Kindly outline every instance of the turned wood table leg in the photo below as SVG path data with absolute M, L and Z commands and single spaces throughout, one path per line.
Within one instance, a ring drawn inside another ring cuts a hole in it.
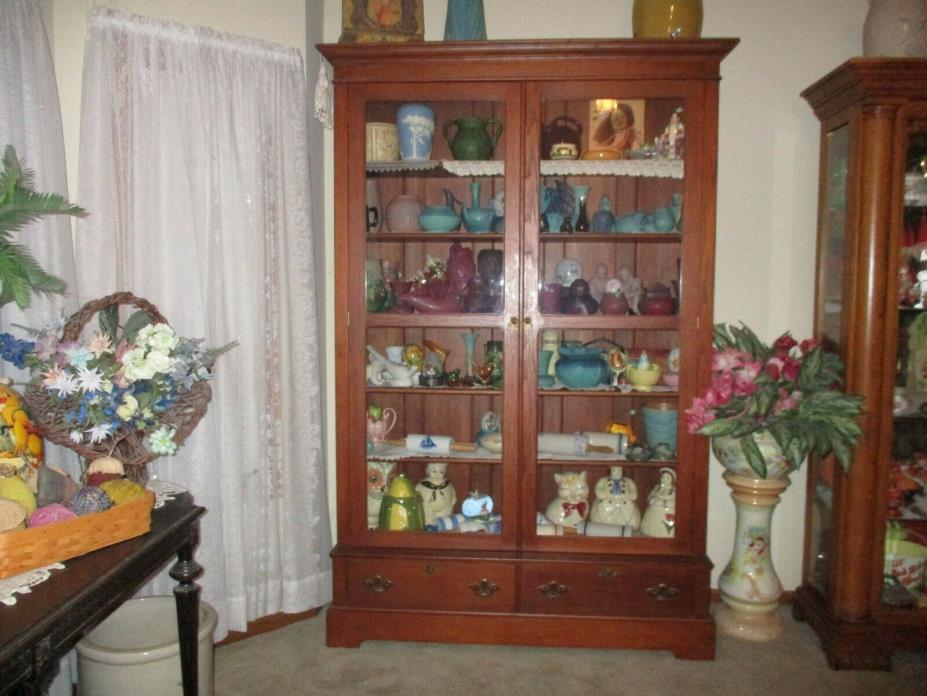
M 178 625 L 183 691 L 184 696 L 198 696 L 198 646 L 199 602 L 200 588 L 194 581 L 203 573 L 203 567 L 193 559 L 193 553 L 199 539 L 198 524 L 190 532 L 190 540 L 178 550 L 178 560 L 169 571 L 170 576 L 179 583 L 173 590 L 175 597 Z

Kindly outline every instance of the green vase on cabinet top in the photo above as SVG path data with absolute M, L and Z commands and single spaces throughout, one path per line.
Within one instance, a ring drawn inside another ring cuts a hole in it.
M 634 38 L 662 38 L 679 39 L 698 38 L 701 34 L 703 12 L 701 0 L 635 0 L 633 7 L 633 30 Z

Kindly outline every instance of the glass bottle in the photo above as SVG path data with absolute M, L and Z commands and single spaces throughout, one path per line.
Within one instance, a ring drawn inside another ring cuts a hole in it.
M 586 208 L 586 201 L 585 197 L 579 198 L 579 211 L 575 227 L 575 232 L 589 232 L 590 228 L 590 224 L 588 218 Z

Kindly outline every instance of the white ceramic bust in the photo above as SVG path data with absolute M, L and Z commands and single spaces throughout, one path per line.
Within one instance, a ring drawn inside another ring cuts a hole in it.
M 639 530 L 647 536 L 665 538 L 673 537 L 675 528 L 676 488 L 675 484 L 676 478 L 675 472 L 666 466 L 660 469 L 660 478 L 658 483 L 652 490 L 648 496 L 648 505 Z
M 426 525 L 434 525 L 437 518 L 453 515 L 453 509 L 457 499 L 454 486 L 446 477 L 448 463 L 440 462 L 432 462 L 427 465 L 426 472 L 426 478 L 421 480 L 415 487 L 417 492 L 421 494 L 423 501 L 424 521 Z
M 619 466 L 611 466 L 609 475 L 598 480 L 594 490 L 596 500 L 593 504 L 590 518 L 592 522 L 615 525 L 623 525 L 637 529 L 641 523 L 641 516 L 636 501 L 638 497 L 638 490 L 634 481 L 623 474 L 623 468 Z

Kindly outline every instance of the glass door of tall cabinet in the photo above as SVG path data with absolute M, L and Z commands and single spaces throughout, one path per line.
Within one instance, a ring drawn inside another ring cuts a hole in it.
M 927 555 L 927 119 L 913 119 L 909 125 L 905 159 L 903 217 L 896 259 L 898 266 L 896 299 L 897 303 L 896 357 L 893 393 L 891 450 L 887 476 L 884 582 L 882 598 L 884 607 L 903 608 L 927 608 L 923 579 L 925 559 Z
M 694 304 L 686 303 L 683 276 L 698 277 L 696 268 L 683 268 L 701 232 L 698 218 L 684 215 L 686 197 L 698 195 L 698 183 L 685 177 L 690 165 L 697 171 L 699 150 L 686 151 L 686 136 L 702 127 L 683 88 L 676 92 L 613 82 L 547 84 L 528 91 L 528 110 L 537 109 L 535 151 L 527 153 L 526 168 L 535 183 L 527 191 L 525 250 L 538 264 L 526 266 L 526 345 L 533 353 L 525 362 L 536 367 L 536 376 L 525 387 L 526 420 L 535 424 L 536 439 L 526 450 L 535 461 L 527 476 L 526 544 L 542 550 L 564 549 L 609 552 L 667 553 L 679 540 L 680 525 L 692 522 L 677 515 L 677 496 L 685 497 L 692 472 L 678 462 L 689 446 L 679 438 L 681 390 L 690 387 L 683 375 L 687 356 L 680 352 L 681 327 L 694 319 Z M 693 529 L 681 528 L 684 541 Z
M 509 133 L 519 114 L 517 89 L 496 85 L 455 85 L 452 98 L 441 85 L 424 84 L 399 90 L 369 90 L 362 101 L 366 169 L 356 183 L 366 198 L 357 205 L 364 214 L 354 235 L 357 262 L 351 282 L 365 285 L 364 306 L 358 308 L 362 329 L 351 338 L 366 372 L 360 403 L 367 435 L 366 451 L 355 458 L 357 486 L 366 488 L 366 507 L 352 523 L 367 544 L 429 548 L 496 547 L 513 543 L 516 487 L 506 482 L 517 440 L 504 447 L 502 430 L 516 432 L 505 416 L 517 401 L 508 396 L 518 377 L 517 326 L 505 324 L 505 317 L 518 309 L 518 215 L 505 215 L 505 199 L 518 201 L 518 148 L 518 133 Z

